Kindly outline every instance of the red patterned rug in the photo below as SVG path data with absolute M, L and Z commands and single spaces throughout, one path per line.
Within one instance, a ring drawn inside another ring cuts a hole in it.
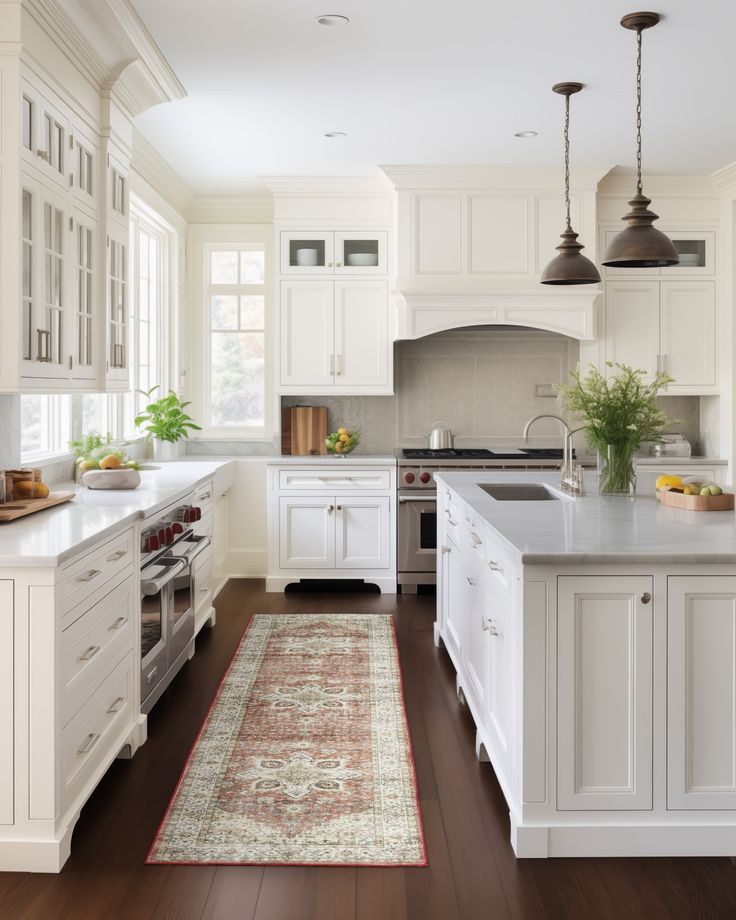
M 146 861 L 150 863 L 418 866 L 427 864 L 408 727 L 405 714 L 393 618 L 389 615 L 327 615 L 256 615 L 251 621 L 192 750 Z

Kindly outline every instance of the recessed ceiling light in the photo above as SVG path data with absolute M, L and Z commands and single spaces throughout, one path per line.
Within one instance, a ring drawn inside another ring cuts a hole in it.
M 325 132 L 324 136 L 327 138 L 346 137 L 348 132 L 338 131 L 328 131 L 330 132 Z
M 328 26 L 345 25 L 349 23 L 350 19 L 346 16 L 338 14 L 326 14 L 319 16 L 316 20 L 316 22 L 321 25 Z
M 525 130 L 516 132 L 514 136 L 520 138 L 528 138 L 537 136 L 539 132 L 532 130 Z

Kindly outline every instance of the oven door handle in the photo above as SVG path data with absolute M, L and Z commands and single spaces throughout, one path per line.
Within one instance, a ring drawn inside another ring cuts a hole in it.
M 436 503 L 436 496 L 432 495 L 422 494 L 424 495 L 410 496 L 399 496 L 398 500 L 400 504 L 408 502 L 427 502 Z
M 141 585 L 142 594 L 146 596 L 154 596 L 186 568 L 188 564 L 186 560 L 180 559 L 173 561 L 166 559 L 155 563 L 158 565 L 165 565 L 168 571 L 159 577 L 150 579 L 142 578 Z
M 196 558 L 208 547 L 211 545 L 211 538 L 206 535 L 195 535 L 182 543 L 185 545 L 190 543 L 192 547 L 191 552 L 186 552 L 184 559 L 187 563 L 191 563 Z

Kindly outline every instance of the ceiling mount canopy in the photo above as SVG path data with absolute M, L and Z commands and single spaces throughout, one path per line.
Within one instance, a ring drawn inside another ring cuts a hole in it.
M 638 12 L 625 15 L 621 20 L 622 27 L 637 32 L 636 88 L 637 102 L 636 110 L 637 138 L 637 188 L 635 196 L 628 202 L 631 209 L 622 219 L 629 225 L 615 236 L 607 248 L 602 261 L 607 267 L 636 268 L 661 267 L 679 264 L 679 256 L 673 243 L 665 234 L 653 227 L 653 223 L 659 216 L 648 208 L 652 201 L 643 194 L 642 177 L 641 84 L 642 32 L 656 25 L 661 18 L 655 12 Z
M 569 138 L 569 118 L 570 96 L 582 91 L 583 84 L 575 82 L 556 83 L 551 89 L 565 98 L 564 146 L 566 227 L 561 236 L 562 242 L 556 247 L 559 254 L 549 262 L 543 271 L 540 280 L 542 284 L 561 285 L 593 284 L 600 282 L 600 275 L 595 265 L 586 257 L 582 255 L 583 245 L 577 242 L 578 234 L 572 230 L 570 200 Z

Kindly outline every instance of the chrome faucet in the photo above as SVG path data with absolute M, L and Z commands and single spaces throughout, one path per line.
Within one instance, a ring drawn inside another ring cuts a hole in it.
M 558 421 L 563 428 L 563 460 L 560 468 L 561 476 L 561 486 L 565 491 L 576 492 L 581 492 L 581 480 L 575 473 L 572 457 L 572 437 L 580 428 L 571 430 L 565 420 L 559 416 L 551 414 L 540 414 L 530 419 L 524 427 L 523 436 L 525 443 L 528 439 L 528 433 L 533 423 L 544 418 L 549 418 Z

